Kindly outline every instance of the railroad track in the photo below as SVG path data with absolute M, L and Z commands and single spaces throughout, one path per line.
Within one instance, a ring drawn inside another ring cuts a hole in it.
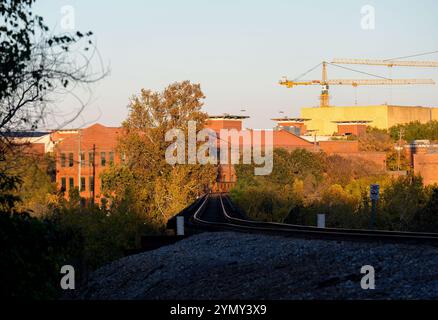
M 229 230 L 243 232 L 275 234 L 302 238 L 359 241 L 374 241 L 420 243 L 438 244 L 438 234 L 434 233 L 403 232 L 376 230 L 343 229 L 335 228 L 323 228 L 268 222 L 255 221 L 248 218 L 234 206 L 228 196 L 221 194 L 209 194 L 199 201 L 196 207 L 192 209 L 189 219 L 190 225 L 196 229 L 221 230 Z

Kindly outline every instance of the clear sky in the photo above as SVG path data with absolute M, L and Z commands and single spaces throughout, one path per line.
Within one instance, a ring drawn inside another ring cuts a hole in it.
M 129 98 L 144 88 L 160 90 L 171 82 L 185 80 L 200 83 L 206 96 L 205 110 L 211 114 L 232 113 L 240 114 L 243 108 L 251 118 L 246 123 L 246 127 L 265 128 L 274 125 L 269 119 L 278 115 L 281 109 L 286 115 L 299 116 L 300 107 L 317 105 L 320 88 L 316 86 L 287 89 L 277 84 L 282 76 L 294 78 L 322 61 L 337 58 L 391 58 L 438 50 L 438 0 L 343 0 L 319 1 L 263 0 L 86 0 L 54 1 L 38 0 L 37 10 L 51 27 L 58 27 L 62 18 L 61 7 L 70 4 L 75 8 L 76 29 L 84 31 L 92 30 L 97 38 L 97 44 L 105 63 L 109 65 L 112 73 L 95 87 L 92 102 L 74 125 L 79 126 L 94 122 L 117 126 L 126 117 Z M 438 86 L 412 86 L 406 87 L 362 87 L 357 90 L 358 104 L 378 104 L 386 102 L 403 105 L 427 105 L 438 106 Z M 438 82 L 438 68 L 420 69 L 412 67 L 392 70 L 393 78 L 431 78 Z M 331 87 L 332 105 L 354 105 L 356 91 L 350 87 Z M 361 9 L 365 4 L 375 7 L 375 30 L 363 30 Z M 364 78 L 362 75 L 330 67 L 329 78 Z M 353 68 L 385 76 L 390 74 L 386 67 L 352 66 Z M 309 74 L 306 78 L 321 79 L 320 69 Z M 418 58 L 438 61 L 438 54 Z M 71 101 L 62 102 L 62 108 L 68 111 Z

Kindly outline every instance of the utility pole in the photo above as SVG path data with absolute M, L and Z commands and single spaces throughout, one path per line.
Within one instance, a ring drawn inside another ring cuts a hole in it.
M 371 213 L 371 217 L 369 225 L 369 229 L 375 229 L 376 224 L 377 212 L 377 203 L 379 199 L 380 187 L 380 185 L 376 184 L 372 184 L 370 187 L 370 197 L 372 204 Z
M 398 171 L 400 171 L 401 167 L 401 150 L 402 146 L 401 148 L 402 134 L 402 128 L 400 128 L 399 135 L 398 148 L 397 148 L 398 153 L 397 164 Z
M 313 129 L 311 130 L 307 130 L 307 132 L 309 132 L 313 133 L 313 147 L 315 153 L 317 150 L 317 134 L 318 130 L 317 129 Z
M 93 180 L 92 189 L 92 203 L 94 206 L 95 196 L 95 174 L 96 168 L 95 161 L 96 147 L 94 143 L 93 145 L 93 151 L 92 168 L 92 182 Z
M 81 148 L 81 136 L 82 132 L 80 128 L 79 130 L 78 149 L 78 186 L 79 194 L 82 190 L 81 189 L 81 169 L 82 165 Z

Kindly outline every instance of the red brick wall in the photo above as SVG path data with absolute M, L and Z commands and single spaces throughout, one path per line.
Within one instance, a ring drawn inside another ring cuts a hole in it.
M 359 142 L 357 141 L 345 141 L 341 140 L 339 141 L 321 141 L 320 140 L 319 145 L 322 150 L 328 154 L 335 153 L 358 153 L 359 151 Z
M 25 153 L 31 155 L 36 155 L 41 156 L 45 154 L 45 144 L 43 143 L 30 143 L 22 146 L 24 154 Z
M 273 148 L 282 148 L 287 150 L 300 149 L 306 149 L 310 151 L 314 151 L 315 149 L 314 144 L 310 142 L 295 135 L 287 131 L 283 130 L 277 131 L 272 131 L 273 137 Z M 235 171 L 234 166 L 230 165 L 220 165 L 218 171 L 218 176 L 216 184 L 213 189 L 217 191 L 227 192 L 235 183 L 237 179 Z M 262 147 L 265 145 L 265 130 L 262 130 L 260 142 Z M 244 145 L 243 138 L 239 139 L 241 149 Z M 252 136 L 254 132 L 253 130 L 249 130 L 250 135 Z M 229 150 L 229 160 L 231 153 L 229 148 Z M 225 140 L 225 137 L 220 138 Z M 217 147 L 220 147 L 219 142 Z
M 205 126 L 206 127 L 218 132 L 222 129 L 231 129 L 242 130 L 242 121 L 240 120 L 222 120 L 208 119 Z
M 358 159 L 360 159 L 372 162 L 376 164 L 379 169 L 386 171 L 386 153 L 384 152 L 360 152 L 356 153 L 346 153 L 344 154 L 340 153 L 336 153 L 347 158 L 351 160 Z
M 85 190 L 81 190 L 81 196 L 87 199 L 92 199 L 92 191 L 90 187 L 90 181 L 93 175 L 92 157 L 90 160 L 90 155 L 93 151 L 93 145 L 95 145 L 95 200 L 97 204 L 102 197 L 101 192 L 101 181 L 100 174 L 110 167 L 110 152 L 114 152 L 114 164 L 121 161 L 120 155 L 116 152 L 117 140 L 121 133 L 122 128 L 111 128 L 97 124 L 88 128 L 81 130 L 81 134 L 69 135 L 65 138 L 59 141 L 55 147 L 56 167 L 56 180 L 60 189 L 62 185 L 62 178 L 66 179 L 66 198 L 70 187 L 70 179 L 72 178 L 74 183 L 74 187 L 78 187 L 80 182 L 79 179 L 79 169 L 81 177 L 85 178 Z M 79 168 L 79 143 L 81 152 L 85 157 L 85 163 Z M 69 154 L 73 154 L 73 167 L 69 165 Z M 105 156 L 106 162 L 104 166 L 102 163 L 102 152 L 105 152 Z M 62 166 L 62 154 L 65 154 L 65 167 Z
M 345 135 L 345 134 L 349 134 L 357 136 L 367 133 L 366 132 L 367 125 L 351 124 L 349 125 L 338 125 L 338 134 Z
M 414 154 L 414 170 L 415 174 L 423 176 L 424 183 L 425 185 L 438 184 L 438 154 Z

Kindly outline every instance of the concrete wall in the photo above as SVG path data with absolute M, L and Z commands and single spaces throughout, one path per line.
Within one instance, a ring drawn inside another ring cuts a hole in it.
M 392 106 L 388 106 L 388 127 L 395 126 L 393 125 L 408 123 L 414 121 L 419 121 L 422 123 L 426 123 L 432 120 L 433 116 L 434 109 L 427 107 L 414 107 Z
M 337 131 L 337 125 L 332 121 L 353 121 L 362 120 L 373 121 L 368 125 L 382 129 L 387 129 L 392 126 L 398 124 L 402 124 L 414 121 L 419 121 L 423 123 L 433 120 L 438 120 L 438 108 L 422 107 L 390 106 L 383 105 L 378 106 L 349 106 L 351 107 L 305 108 L 301 108 L 301 117 L 312 119 L 306 123 L 309 130 L 318 130 L 318 135 L 331 135 Z
M 434 108 L 431 109 L 432 115 L 432 120 L 437 120 L 438 122 L 438 107 Z
M 337 132 L 338 128 L 336 123 L 332 121 L 353 121 L 362 120 L 371 121 L 370 126 L 381 128 L 388 128 L 388 122 L 387 111 L 388 107 L 384 105 L 379 106 L 364 106 L 358 107 L 354 106 L 350 107 L 306 108 L 301 108 L 301 117 L 310 119 L 312 119 L 306 122 L 307 128 L 310 130 L 318 130 L 317 135 L 332 135 Z

